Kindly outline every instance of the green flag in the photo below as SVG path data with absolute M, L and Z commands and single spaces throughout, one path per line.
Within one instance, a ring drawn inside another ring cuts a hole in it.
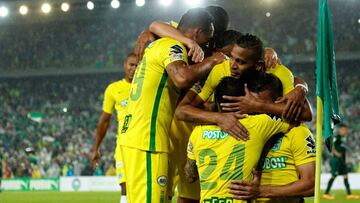
M 43 114 L 39 112 L 31 112 L 29 113 L 28 113 L 27 117 L 32 120 L 32 121 L 41 123 L 43 118 Z
M 333 140 L 332 138 L 333 134 L 333 129 L 334 125 L 340 122 L 339 109 L 338 99 L 337 84 L 336 70 L 332 28 L 331 13 L 329 5 L 327 0 L 319 0 L 318 25 L 318 45 L 317 50 L 316 73 L 316 92 L 317 96 L 321 101 L 321 105 L 316 107 L 322 109 L 322 114 L 323 138 L 329 150 L 331 149 Z

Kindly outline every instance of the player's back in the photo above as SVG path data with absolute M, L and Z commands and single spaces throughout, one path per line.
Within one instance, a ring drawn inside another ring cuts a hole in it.
M 195 128 L 190 138 L 188 149 L 188 158 L 195 159 L 197 164 L 201 186 L 201 202 L 243 202 L 233 200 L 228 191 L 227 187 L 231 180 L 252 180 L 252 170 L 256 165 L 260 157 L 262 149 L 266 141 L 274 134 L 280 132 L 286 132 L 289 124 L 283 123 L 280 119 L 268 117 L 270 116 L 263 114 L 262 115 L 248 116 L 240 121 L 248 130 L 250 134 L 250 140 L 245 142 L 236 140 L 230 135 L 222 131 L 219 127 L 214 125 L 200 126 Z
M 126 134 L 120 144 L 127 146 L 149 151 L 168 152 L 169 145 L 168 136 L 171 123 L 179 94 L 179 91 L 168 77 L 166 70 L 166 66 L 170 63 L 179 60 L 184 60 L 187 64 L 186 51 L 183 45 L 178 41 L 168 38 L 162 38 L 152 43 L 146 48 L 144 56 L 136 71 L 132 82 L 128 105 L 124 125 L 122 132 Z

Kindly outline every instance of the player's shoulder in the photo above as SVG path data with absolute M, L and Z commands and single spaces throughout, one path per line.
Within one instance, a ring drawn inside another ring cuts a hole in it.
M 199 136 L 201 137 L 205 132 L 212 131 L 218 131 L 222 129 L 216 125 L 199 125 L 194 128 L 191 136 L 199 137 Z
M 306 125 L 301 125 L 293 128 L 287 133 L 285 135 L 290 142 L 291 147 L 297 148 L 299 145 L 303 145 L 305 142 L 308 147 L 315 147 L 315 140 L 313 135 Z
M 107 89 L 113 89 L 118 87 L 121 86 L 125 85 L 127 82 L 125 79 L 122 79 L 117 81 L 111 82 L 112 83 L 108 84 Z
M 289 68 L 282 64 L 278 64 L 273 68 L 268 70 L 267 72 L 270 73 L 274 73 L 272 74 L 279 72 L 287 73 L 291 73 L 292 75 L 292 72 Z
M 248 115 L 243 119 L 248 120 L 252 122 L 265 122 L 278 121 L 282 121 L 280 117 L 275 116 L 266 114 L 258 114 L 254 115 Z
M 165 37 L 166 38 L 161 38 L 155 41 L 158 47 L 169 47 L 176 46 L 180 47 L 185 50 L 185 46 L 179 41 L 174 39 Z
M 227 59 L 225 60 L 221 63 L 214 66 L 212 70 L 212 71 L 216 71 L 221 72 L 219 71 L 226 72 L 230 71 L 231 66 L 230 65 L 230 61 L 231 60 Z
M 304 124 L 302 124 L 298 126 L 293 128 L 286 134 L 288 137 L 297 138 L 303 138 L 309 136 L 309 135 L 312 136 L 312 134 L 308 127 Z
M 223 77 L 229 76 L 231 75 L 231 71 L 230 60 L 224 60 L 223 62 L 214 66 L 209 75 L 211 79 L 212 78 L 215 77 L 221 79 Z

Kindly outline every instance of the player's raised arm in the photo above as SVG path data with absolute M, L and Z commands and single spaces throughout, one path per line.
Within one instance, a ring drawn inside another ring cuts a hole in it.
M 171 63 L 167 65 L 166 70 L 169 76 L 174 83 L 176 87 L 181 88 L 189 88 L 196 82 L 205 77 L 206 77 L 211 70 L 214 66 L 223 62 L 225 58 L 226 58 L 224 54 L 223 54 L 219 52 L 217 54 L 216 52 L 213 56 L 206 58 L 203 62 L 196 64 L 192 65 L 188 65 L 183 61 L 179 60 Z
M 193 40 L 187 37 L 181 32 L 177 29 L 176 30 L 177 25 L 173 22 L 170 23 L 172 24 L 168 24 L 163 22 L 156 21 L 150 24 L 149 30 L 153 33 L 161 37 L 165 37 L 172 38 L 182 43 L 189 49 L 188 54 L 188 56 L 192 56 L 191 60 L 195 63 L 198 63 L 203 61 L 204 57 L 204 53 L 202 49 L 195 40 Z

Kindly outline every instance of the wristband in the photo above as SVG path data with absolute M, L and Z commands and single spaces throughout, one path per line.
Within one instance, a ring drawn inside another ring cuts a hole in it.
M 302 84 L 297 84 L 296 83 L 295 88 L 297 87 L 301 87 L 305 92 L 306 95 L 308 92 L 308 87 L 306 85 Z

